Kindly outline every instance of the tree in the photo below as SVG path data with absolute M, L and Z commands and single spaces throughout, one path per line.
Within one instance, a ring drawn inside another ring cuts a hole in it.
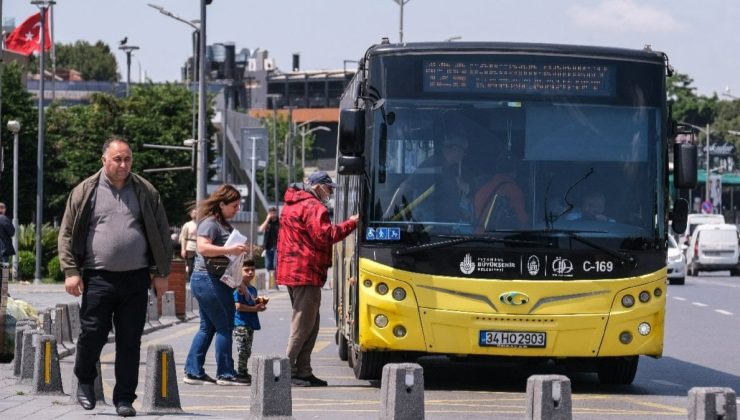
M 176 225 L 188 219 L 186 208 L 194 200 L 195 176 L 191 171 L 169 171 L 144 173 L 144 169 L 150 169 L 188 166 L 191 161 L 190 151 L 167 150 L 144 148 L 145 143 L 181 146 L 184 139 L 190 137 L 191 119 L 191 92 L 181 85 L 169 84 L 161 85 L 145 84 L 133 87 L 130 97 L 119 99 L 107 94 L 93 95 L 91 105 L 80 105 L 67 108 L 52 105 L 47 114 L 47 185 L 48 218 L 61 217 L 70 190 L 77 184 L 100 169 L 103 141 L 113 135 L 120 135 L 130 142 L 134 156 L 133 171 L 146 177 L 159 190 L 171 224 Z M 208 130 L 211 134 L 216 129 L 209 122 Z M 214 158 L 209 153 L 209 161 Z
M 32 97 L 22 82 L 23 66 L 17 63 L 10 63 L 2 66 L 2 119 L 1 123 L 3 160 L 5 169 L 0 175 L 0 201 L 5 202 L 8 207 L 7 214 L 11 215 L 13 211 L 12 205 L 13 183 L 13 135 L 7 128 L 7 121 L 12 120 L 20 121 L 21 127 L 19 134 L 19 195 L 18 199 L 19 211 L 19 223 L 28 223 L 33 220 L 35 211 L 36 171 L 37 129 L 37 110 Z
M 677 121 L 688 122 L 697 125 L 702 126 L 712 121 L 719 107 L 719 101 L 715 93 L 712 97 L 698 96 L 695 93 L 696 88 L 692 86 L 694 81 L 687 74 L 676 73 L 668 78 L 667 83 L 667 96 L 672 102 L 673 118 Z
M 91 44 L 86 41 L 77 41 L 72 44 L 56 43 L 56 62 L 57 68 L 64 69 L 74 69 L 81 72 L 83 80 L 91 80 L 115 82 L 119 80 L 118 68 L 116 59 L 109 46 L 101 41 Z

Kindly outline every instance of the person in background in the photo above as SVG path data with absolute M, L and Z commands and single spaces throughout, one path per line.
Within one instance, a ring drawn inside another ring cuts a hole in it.
M 588 194 L 584 197 L 580 208 L 566 216 L 566 220 L 587 220 L 596 221 L 615 222 L 615 219 L 609 217 L 604 214 L 606 207 L 606 199 L 603 193 L 596 191 Z
M 478 226 L 484 233 L 498 229 L 519 229 L 526 225 L 528 216 L 526 212 L 524 195 L 516 179 L 516 162 L 509 158 L 501 157 L 496 164 L 496 173 L 484 184 L 478 190 L 474 195 L 473 206 Z
M 165 209 L 158 191 L 142 177 L 131 172 L 133 158 L 129 143 L 120 137 L 110 137 L 103 146 L 102 169 L 76 186 L 68 198 L 58 237 L 58 250 L 61 268 L 65 276 L 65 289 L 70 295 L 83 297 L 80 312 L 81 331 L 77 343 L 74 373 L 78 377 L 77 401 L 86 410 L 94 410 L 96 402 L 93 382 L 97 376 L 96 365 L 113 325 L 115 332 L 115 386 L 113 390 L 113 402 L 120 417 L 136 416 L 136 412 L 132 405 L 137 396 L 135 392 L 138 385 L 141 339 L 146 317 L 149 287 L 153 284 L 157 296 L 162 296 L 167 289 L 172 255 L 172 244 Z
M 251 356 L 254 331 L 261 329 L 258 313 L 266 310 L 266 302 L 263 297 L 258 297 L 257 289 L 250 284 L 255 279 L 255 262 L 251 259 L 247 259 L 243 261 L 242 272 L 242 288 L 233 292 L 235 307 L 235 325 L 233 335 L 237 345 L 237 378 L 251 385 L 251 376 L 248 371 L 248 361 Z
M 259 232 L 264 234 L 263 245 L 265 254 L 264 256 L 265 268 L 267 272 L 269 280 L 269 288 L 275 288 L 276 286 L 274 275 L 276 267 L 276 263 L 277 243 L 279 227 L 279 218 L 277 208 L 272 205 L 268 210 L 268 214 L 264 222 L 258 228 Z
M 15 234 L 15 229 L 11 220 L 5 215 L 6 211 L 6 204 L 0 201 L 0 263 L 6 263 L 9 261 L 9 257 L 14 256 L 16 252 L 12 243 L 12 238 Z
M 182 258 L 186 260 L 187 270 L 187 281 L 189 282 L 192 275 L 196 251 L 197 226 L 196 222 L 197 214 L 197 209 L 193 208 L 189 213 L 191 220 L 187 222 L 182 226 L 179 237 L 181 248 L 180 254 Z
M 232 335 L 234 327 L 234 310 L 233 289 L 220 280 L 223 270 L 219 272 L 213 262 L 229 261 L 227 256 L 237 256 L 248 251 L 247 244 L 238 244 L 226 247 L 225 244 L 233 229 L 229 222 L 240 209 L 241 196 L 238 190 L 230 185 L 221 185 L 199 205 L 198 213 L 197 244 L 193 273 L 191 277 L 191 290 L 199 305 L 200 319 L 200 326 L 194 337 L 186 359 L 184 383 L 195 385 L 211 383 L 224 386 L 248 384 L 236 377 L 232 355 Z M 206 374 L 204 369 L 205 357 L 215 335 L 216 380 Z
M 327 382 L 316 377 L 313 373 L 311 365 L 311 355 L 319 332 L 320 318 L 321 290 L 326 281 L 328 269 L 332 263 L 332 245 L 346 237 L 358 227 L 359 214 L 351 215 L 348 220 L 336 225 L 331 224 L 326 207 L 336 185 L 325 171 L 319 171 L 312 174 L 304 183 L 292 184 L 285 193 L 285 204 L 280 221 L 280 238 L 278 250 L 277 284 L 287 286 L 293 310 L 287 352 L 290 361 L 293 386 L 327 386 Z

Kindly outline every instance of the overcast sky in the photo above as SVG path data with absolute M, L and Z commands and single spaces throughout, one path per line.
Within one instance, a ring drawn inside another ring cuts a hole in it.
M 722 93 L 728 85 L 733 94 L 740 95 L 740 0 L 508 0 L 407 0 L 404 10 L 404 41 L 439 41 L 458 36 L 465 41 L 506 41 L 543 42 L 641 48 L 646 44 L 667 53 L 675 69 L 692 77 L 699 94 Z M 399 7 L 395 0 L 215 0 L 208 8 L 207 43 L 234 42 L 238 50 L 243 48 L 268 50 L 280 70 L 289 71 L 292 52 L 300 53 L 302 70 L 341 69 L 345 60 L 357 60 L 368 47 L 387 35 L 393 43 L 399 40 Z M 132 81 L 137 81 L 141 73 L 155 81 L 173 81 L 179 79 L 181 65 L 191 53 L 191 29 L 147 6 L 149 2 L 159 5 L 188 20 L 199 18 L 199 0 L 56 0 L 55 35 L 57 42 L 69 43 L 79 40 L 107 42 L 116 53 L 120 74 L 125 77 L 125 56 L 117 48 L 119 40 L 127 36 L 130 44 L 141 47 L 132 60 Z M 16 25 L 37 10 L 28 0 L 3 0 L 3 16 L 16 18 Z

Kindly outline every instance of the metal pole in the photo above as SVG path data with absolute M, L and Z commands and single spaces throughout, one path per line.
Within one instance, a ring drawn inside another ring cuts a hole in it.
M 130 96 L 130 77 L 131 57 L 131 50 L 127 50 L 126 52 L 127 62 L 127 76 L 126 93 L 126 97 Z
M 46 30 L 45 19 L 47 4 L 40 6 L 41 23 L 40 38 L 40 49 L 39 53 L 40 61 L 40 78 L 38 104 L 38 125 L 37 156 L 37 186 L 36 209 L 36 222 L 35 265 L 34 284 L 41 284 L 42 243 L 43 203 L 43 176 L 45 128 L 44 116 L 44 97 L 45 79 L 44 75 L 45 63 L 45 42 Z
M 56 87 L 55 83 L 56 75 L 56 51 L 54 43 L 54 19 L 56 14 L 53 10 L 53 5 L 51 5 L 49 11 L 51 13 L 50 20 L 50 32 L 51 48 L 51 52 L 50 59 L 51 57 L 52 76 L 51 80 L 52 94 L 52 101 L 56 100 Z
M 206 138 L 206 85 L 207 81 L 206 72 L 206 22 L 206 0 L 200 0 L 199 61 L 199 103 L 197 162 L 197 174 L 196 201 L 204 200 L 206 196 L 207 161 Z
M 199 37 L 198 30 L 194 30 L 192 37 L 192 43 L 193 51 L 190 69 L 190 78 L 192 101 L 192 134 L 191 138 L 197 139 L 197 125 L 196 94 L 197 70 L 196 66 L 198 46 L 198 39 Z M 194 152 L 192 156 L 196 156 Z
M 707 122 L 706 129 L 706 151 L 705 155 L 706 161 L 706 166 L 705 189 L 705 200 L 708 202 L 710 198 L 710 180 L 709 182 L 710 174 L 710 126 Z
M 406 0 L 397 0 L 399 1 L 400 9 L 400 18 L 399 31 L 399 35 L 400 43 L 403 43 L 403 10 L 404 4 Z
M 276 209 L 279 209 L 279 194 L 278 171 L 278 160 L 277 147 L 278 143 L 277 136 L 277 120 L 276 97 L 274 96 L 272 97 L 273 119 L 273 134 L 274 146 L 273 150 L 274 170 L 274 197 L 275 205 Z
M 301 139 L 302 139 L 301 143 L 302 147 L 301 148 L 301 168 L 304 175 L 305 177 L 305 139 L 306 133 L 305 126 L 304 126 L 302 127 L 301 128 Z
M 19 150 L 19 133 L 15 131 L 14 135 L 13 164 L 13 225 L 15 229 L 15 233 L 13 237 L 13 246 L 16 251 L 16 255 L 13 256 L 12 271 L 14 280 L 18 280 L 18 264 L 19 260 L 18 253 L 18 237 L 19 233 L 18 212 L 18 172 Z
M 250 201 L 250 212 L 251 216 L 250 221 L 250 245 L 251 243 L 250 252 L 254 258 L 254 243 L 255 245 L 254 237 L 255 235 L 254 228 L 256 216 L 255 207 L 255 195 L 256 159 L 256 142 L 258 138 L 259 137 L 249 137 L 252 141 L 251 166 L 251 178 Z

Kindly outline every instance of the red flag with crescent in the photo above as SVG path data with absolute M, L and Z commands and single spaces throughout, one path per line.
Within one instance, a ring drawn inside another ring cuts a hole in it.
M 11 33 L 6 37 L 5 46 L 6 49 L 24 55 L 29 55 L 40 50 L 41 36 L 40 37 L 41 27 L 41 15 L 40 12 L 29 17 Z M 51 42 L 50 37 L 48 13 L 45 13 L 45 51 L 51 50 Z

